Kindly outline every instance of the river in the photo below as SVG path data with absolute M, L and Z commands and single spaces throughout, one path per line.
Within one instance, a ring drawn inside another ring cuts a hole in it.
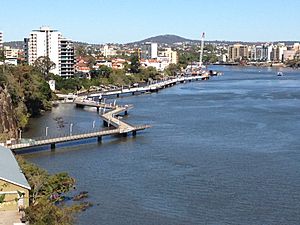
M 133 104 L 134 108 L 125 119 L 134 124 L 151 124 L 152 128 L 139 132 L 136 137 L 119 138 L 113 137 L 104 137 L 102 145 L 93 140 L 72 144 L 63 145 L 54 152 L 46 151 L 24 155 L 26 159 L 52 172 L 66 171 L 77 180 L 77 190 L 89 192 L 89 200 L 95 205 L 78 216 L 76 224 L 102 224 L 107 225 L 130 224 L 149 225 L 160 224 L 169 225 L 198 224 L 221 225 L 236 224 L 255 225 L 259 224 L 270 225 L 280 224 L 291 225 L 300 224 L 300 70 L 281 69 L 285 76 L 276 77 L 277 69 L 248 67 L 221 67 L 216 68 L 224 72 L 224 76 L 214 77 L 210 80 L 180 84 L 153 94 L 129 96 L 118 99 L 118 103 Z M 68 131 L 72 122 L 74 132 L 91 128 L 94 120 L 96 127 L 102 126 L 102 122 L 94 109 L 79 109 L 65 103 L 41 117 L 30 120 L 30 130 L 24 135 L 30 137 L 44 135 L 46 126 L 50 135 Z

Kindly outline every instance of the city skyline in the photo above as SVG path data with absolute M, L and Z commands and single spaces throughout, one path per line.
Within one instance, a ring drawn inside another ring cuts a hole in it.
M 150 3 L 144 0 L 139 1 L 133 0 L 125 2 L 119 1 L 91 0 L 85 4 L 77 0 L 70 1 L 66 0 L 58 2 L 33 0 L 24 2 L 19 0 L 11 1 L 3 0 L 1 5 L 2 11 L 0 15 L 1 24 L 0 29 L 4 34 L 4 41 L 13 41 L 22 40 L 31 31 L 45 25 L 63 32 L 65 36 L 74 40 L 92 43 L 125 43 L 137 41 L 158 35 L 172 34 L 191 39 L 200 39 L 201 33 L 205 31 L 207 40 L 246 41 L 295 41 L 300 39 L 294 30 L 300 17 L 297 12 L 300 7 L 300 2 L 276 0 L 269 3 L 256 0 L 239 2 L 232 0 L 224 2 L 217 0 L 210 2 L 191 0 L 187 1 L 175 0 L 161 2 L 155 0 Z M 10 14 L 13 9 L 15 17 Z

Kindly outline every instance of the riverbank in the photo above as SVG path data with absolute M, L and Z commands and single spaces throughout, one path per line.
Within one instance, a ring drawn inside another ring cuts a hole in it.
M 287 63 L 281 63 L 263 62 L 245 62 L 241 63 L 216 63 L 212 65 L 219 66 L 235 66 L 246 67 L 250 66 L 259 67 L 267 67 L 284 68 L 292 68 L 296 69 L 300 68 L 300 64 L 298 63 L 291 64 Z

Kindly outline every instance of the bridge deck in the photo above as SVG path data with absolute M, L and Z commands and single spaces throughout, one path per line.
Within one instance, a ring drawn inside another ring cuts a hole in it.
M 141 125 L 137 126 L 131 125 L 122 121 L 115 117 L 119 114 L 133 107 L 130 105 L 121 106 L 108 104 L 100 103 L 93 101 L 89 101 L 75 101 L 75 103 L 83 106 L 96 107 L 101 107 L 111 110 L 101 115 L 103 120 L 114 127 L 114 129 L 106 130 L 95 131 L 87 133 L 78 134 L 52 138 L 47 138 L 39 140 L 30 140 L 29 142 L 23 143 L 14 144 L 9 147 L 13 150 L 15 150 L 33 147 L 45 145 L 51 145 L 64 142 L 73 141 L 90 138 L 100 137 L 110 135 L 126 134 L 130 132 L 135 132 L 146 129 L 151 127 L 148 125 Z

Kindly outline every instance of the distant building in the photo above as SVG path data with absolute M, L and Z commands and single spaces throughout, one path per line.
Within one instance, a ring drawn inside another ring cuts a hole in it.
M 228 53 L 229 55 L 228 60 L 232 62 L 244 59 L 248 59 L 249 55 L 248 46 L 239 44 L 235 44 L 228 47 Z
M 271 56 L 271 60 L 275 62 L 283 62 L 284 60 L 284 51 L 288 50 L 287 49 L 287 45 L 286 47 L 284 43 L 280 43 L 276 45 L 273 48 L 272 54 Z
M 0 202 L 0 211 L 18 211 L 18 208 L 25 208 L 29 206 L 29 191 L 31 188 L 28 183 L 17 162 L 11 150 L 0 145 L 0 197 L 4 196 L 3 202 Z
M 49 57 L 51 61 L 55 63 L 56 67 L 50 71 L 55 74 L 60 76 L 69 77 L 74 75 L 74 50 L 73 43 L 71 40 L 63 38 L 61 33 L 56 30 L 51 29 L 48 27 L 42 27 L 38 30 L 33 30 L 30 34 L 29 38 L 24 38 L 25 56 L 27 61 L 29 65 L 33 65 L 36 60 L 41 56 L 45 56 Z
M 4 32 L 0 31 L 0 48 L 3 48 L 3 33 Z
M 293 50 L 298 51 L 300 51 L 300 43 L 294 43 L 293 48 Z
M 143 59 L 139 62 L 141 62 L 141 66 L 145 68 L 149 67 L 153 67 L 158 71 L 164 71 L 164 70 L 170 63 L 169 64 L 169 59 L 166 57 L 159 57 L 156 59 Z
M 75 70 L 75 72 L 78 73 L 88 74 L 89 73 L 91 69 L 89 67 L 88 63 L 88 59 L 80 56 L 76 59 Z
M 112 61 L 111 60 L 99 59 L 97 60 L 96 61 L 96 67 L 100 68 L 98 67 L 102 66 L 106 66 L 112 68 Z
M 283 60 L 286 61 L 293 60 L 295 58 L 296 54 L 297 51 L 293 49 L 289 50 L 285 50 L 283 53 Z
M 124 59 L 119 58 L 115 58 L 113 59 L 112 60 L 112 68 L 115 69 L 124 69 L 125 63 L 129 64 L 129 61 L 128 61 Z
M 108 57 L 117 55 L 117 54 L 116 50 L 112 47 L 108 45 L 104 45 L 104 46 L 101 50 L 102 53 L 104 57 Z
M 176 64 L 178 63 L 178 56 L 177 51 L 173 51 L 171 48 L 168 48 L 164 49 L 165 50 L 159 52 L 159 56 L 162 57 L 160 56 L 165 57 L 167 57 L 169 61 L 169 63 Z
M 158 55 L 158 44 L 156 43 L 152 43 L 148 42 L 150 43 L 146 43 L 142 46 L 141 51 L 141 58 L 144 59 L 156 59 Z
M 60 41 L 60 59 L 59 57 L 60 63 L 59 72 L 60 76 L 65 77 L 71 77 L 74 75 L 75 65 L 74 54 L 75 54 L 74 50 L 73 41 L 69 39 L 63 38 L 61 38 Z
M 253 61 L 270 62 L 271 60 L 271 56 L 273 49 L 273 45 L 271 44 L 262 44 L 264 45 L 251 46 L 249 49 L 250 55 L 250 59 Z
M 15 49 L 8 46 L 4 46 L 4 50 L 5 62 L 6 64 L 17 65 L 17 63 L 20 49 L 19 51 L 19 49 Z

